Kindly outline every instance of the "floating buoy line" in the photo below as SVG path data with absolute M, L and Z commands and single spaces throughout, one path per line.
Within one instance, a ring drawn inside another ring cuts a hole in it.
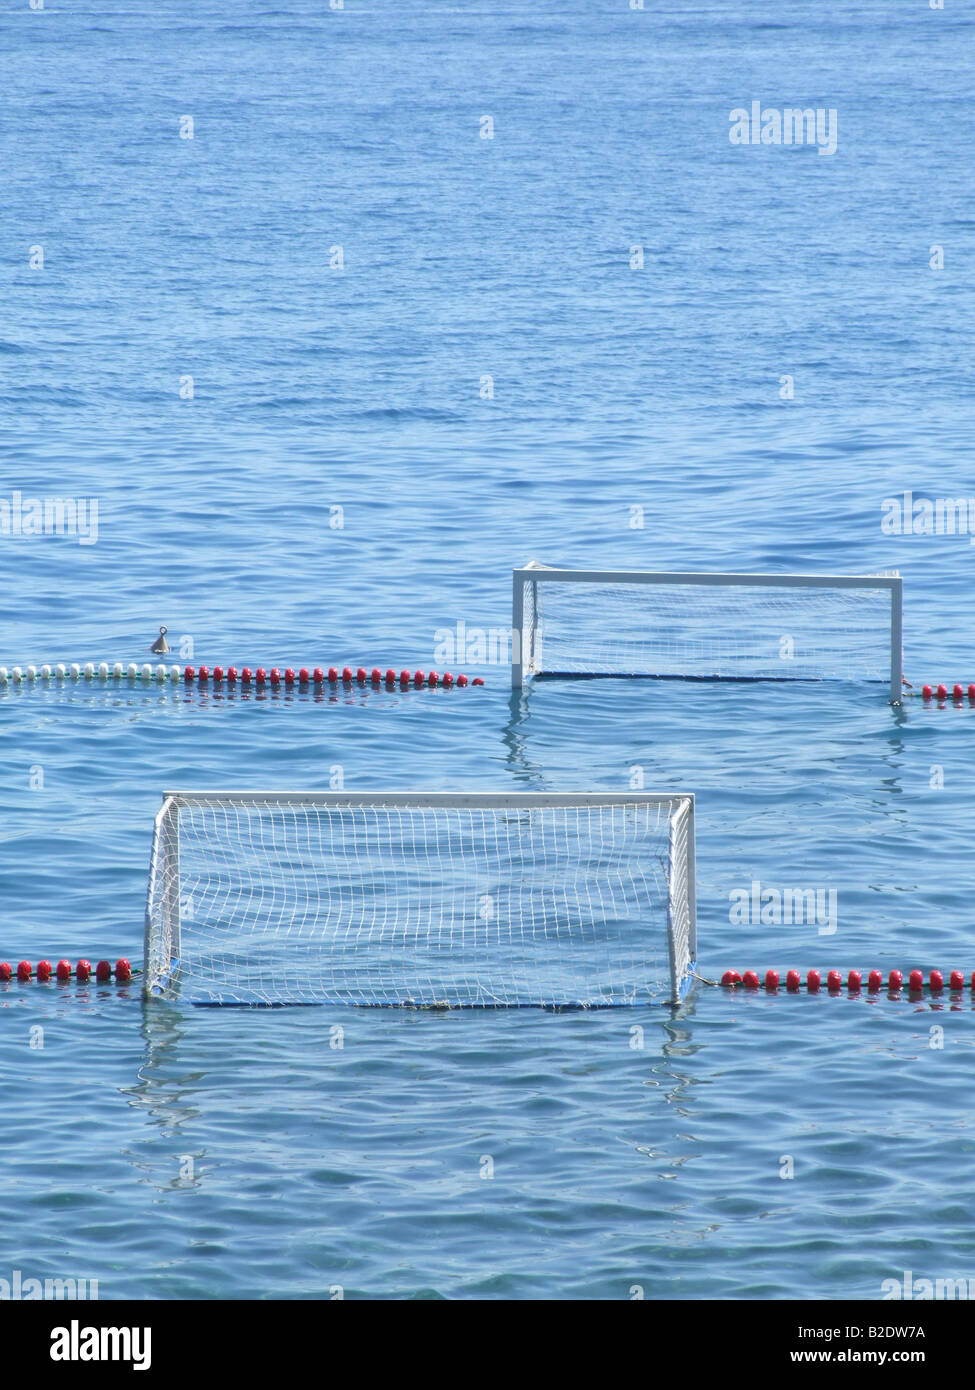
M 906 985 L 903 972 L 896 969 L 889 971 L 885 979 L 884 973 L 876 969 L 869 971 L 865 985 L 860 970 L 851 970 L 846 975 L 835 969 L 827 972 L 825 983 L 819 970 L 809 970 L 804 981 L 797 969 L 786 971 L 784 987 L 786 993 L 819 993 L 825 988 L 826 993 L 839 995 L 845 991 L 849 995 L 886 993 L 896 995 L 906 992 L 913 996 L 936 995 L 946 992 L 960 995 L 967 987 L 975 997 L 975 972 L 967 979 L 961 970 L 951 970 L 946 986 L 943 971 L 931 970 L 926 980 L 923 970 L 915 969 L 908 972 Z M 743 973 L 733 970 L 725 971 L 720 981 L 722 987 L 732 990 L 779 992 L 781 975 L 775 970 L 770 968 L 763 975 L 752 969 Z
M 369 686 L 390 688 L 453 687 L 484 686 L 483 678 L 459 674 L 403 670 L 358 667 L 354 672 L 351 667 L 314 668 L 227 666 L 200 667 L 157 664 L 89 663 L 82 665 L 77 663 L 34 666 L 0 666 L 0 687 L 44 686 L 76 682 L 102 684 L 124 682 L 147 685 L 222 686 L 247 688 L 280 687 L 292 688 Z
M 920 968 L 908 972 L 906 983 L 903 972 L 894 968 L 886 974 L 876 969 L 869 971 L 865 984 L 861 972 L 853 969 L 845 974 L 835 969 L 827 972 L 824 983 L 820 970 L 808 970 L 804 980 L 797 969 L 786 971 L 783 991 L 789 994 L 822 994 L 852 997 L 886 995 L 890 998 L 907 997 L 911 999 L 935 998 L 944 994 L 957 1000 L 969 990 L 975 1002 L 975 970 L 968 977 L 960 970 L 951 970 L 946 984 L 943 971 L 931 970 L 926 978 Z M 24 959 L 15 966 L 0 960 L 0 984 L 63 983 L 104 983 L 131 984 L 143 973 L 123 956 L 113 966 L 109 960 L 99 960 L 94 967 L 83 957 L 74 967 L 68 959 L 60 959 L 55 966 L 47 959 L 39 961 L 35 969 L 31 961 Z M 719 983 L 694 972 L 694 978 L 704 984 L 721 987 L 733 993 L 737 992 L 778 994 L 784 984 L 778 971 L 770 969 L 763 973 L 753 970 L 724 972 Z
M 923 685 L 921 692 L 921 698 L 926 702 L 936 699 L 940 702 L 946 701 L 949 697 L 948 687 L 943 683 L 939 683 L 935 688 L 928 684 Z M 964 700 L 966 696 L 970 704 L 975 704 L 975 682 L 967 685 L 967 692 L 960 683 L 955 683 L 950 693 L 950 697 L 954 702 L 958 703 Z M 912 694 L 916 696 L 916 692 L 907 690 L 904 694 Z
M 106 983 L 113 981 L 119 984 L 129 984 L 142 972 L 132 967 L 128 958 L 119 958 L 114 967 L 109 960 L 99 960 L 94 968 L 87 959 L 81 958 L 74 967 L 68 959 L 60 959 L 55 966 L 46 959 L 38 962 L 35 973 L 31 961 L 21 960 L 15 968 L 8 962 L 0 962 L 0 983 L 7 983 L 15 979 L 20 983 L 29 983 L 35 980 L 39 983 L 49 983 L 52 979 L 63 984 L 73 980 L 79 983 L 88 983 L 93 976 L 98 983 Z

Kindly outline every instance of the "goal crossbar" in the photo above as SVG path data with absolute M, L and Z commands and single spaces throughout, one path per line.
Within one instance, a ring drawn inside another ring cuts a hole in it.
M 868 575 L 776 574 L 563 569 L 534 562 L 513 570 L 512 641 L 512 687 L 520 688 L 528 676 L 643 676 L 660 679 L 760 681 L 777 680 L 865 679 L 889 684 L 891 702 L 900 703 L 902 688 L 902 577 L 895 573 Z
M 154 825 L 145 926 L 145 994 L 208 1004 L 342 1003 L 394 1007 L 596 1007 L 680 1001 L 696 957 L 694 799 L 690 794 L 616 793 L 539 793 L 166 791 Z

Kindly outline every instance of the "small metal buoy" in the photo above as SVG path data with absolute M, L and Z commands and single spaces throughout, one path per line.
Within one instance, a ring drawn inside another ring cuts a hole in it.
M 168 630 L 166 626 L 161 626 L 159 631 L 160 635 L 152 645 L 150 651 L 157 654 L 162 654 L 166 653 L 170 650 L 166 640 L 166 634 Z

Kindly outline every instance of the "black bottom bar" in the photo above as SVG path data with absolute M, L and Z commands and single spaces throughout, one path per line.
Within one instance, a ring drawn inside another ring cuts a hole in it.
M 658 1330 L 663 1302 L 669 1333 L 692 1343 L 706 1326 L 708 1344 L 695 1353 L 698 1366 L 722 1373 L 734 1349 L 749 1347 L 771 1377 L 789 1383 L 791 1371 L 812 1367 L 823 1376 L 848 1366 L 895 1368 L 907 1364 L 919 1374 L 954 1371 L 967 1340 L 968 1304 L 964 1301 L 806 1301 L 770 1298 L 767 1284 L 755 1300 L 679 1300 L 676 1278 L 673 1291 L 643 1273 L 638 1259 L 618 1273 L 618 1294 L 608 1291 L 605 1280 L 593 1278 L 593 1303 L 580 1290 L 579 1272 L 567 1250 L 565 1278 L 545 1248 L 548 1275 L 535 1299 L 525 1298 L 520 1312 L 514 1300 L 464 1297 L 450 1271 L 427 1282 L 411 1275 L 407 1247 L 402 1268 L 373 1291 L 367 1283 L 327 1273 L 311 1284 L 306 1271 L 296 1275 L 294 1299 L 222 1301 L 204 1294 L 199 1301 L 12 1302 L 5 1304 L 4 1327 L 8 1339 L 16 1339 L 23 1383 L 36 1382 L 40 1369 L 68 1384 L 79 1374 L 123 1375 L 131 1386 L 135 1368 L 167 1380 L 185 1373 L 187 1344 L 208 1348 L 219 1358 L 221 1379 L 251 1383 L 267 1374 L 281 1380 L 283 1358 L 299 1347 L 319 1348 L 339 1335 L 375 1336 L 375 1313 L 344 1305 L 384 1301 L 384 1335 L 430 1336 L 435 1328 L 417 1302 L 452 1300 L 453 1309 L 437 1314 L 437 1329 L 447 1322 L 481 1336 L 486 1325 L 497 1331 L 497 1312 L 487 1315 L 477 1304 L 508 1304 L 511 1321 L 531 1318 L 525 1355 L 518 1355 L 526 1373 L 551 1374 L 551 1348 L 565 1332 L 563 1312 L 556 1310 L 550 1325 L 543 1305 L 567 1301 L 563 1289 L 572 1287 L 578 1330 L 588 1337 L 605 1334 L 608 1303 L 644 1303 L 643 1313 L 631 1306 L 624 1326 L 642 1328 L 649 1339 Z M 96 1359 L 80 1359 L 80 1349 L 99 1345 L 101 1328 L 116 1330 L 110 1337 L 126 1359 L 113 1359 L 102 1350 Z M 488 1251 L 482 1264 L 494 1274 L 501 1258 Z M 174 1302 L 179 1311 L 180 1337 L 172 1336 Z M 309 1300 L 333 1305 L 312 1313 Z

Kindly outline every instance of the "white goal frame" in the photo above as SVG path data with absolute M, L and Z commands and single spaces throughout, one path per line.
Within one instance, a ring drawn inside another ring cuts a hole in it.
M 727 587 L 845 589 L 886 589 L 890 595 L 890 703 L 901 703 L 903 680 L 902 650 L 903 640 L 903 580 L 899 574 L 857 575 L 767 574 L 692 572 L 662 572 L 631 570 L 576 570 L 552 567 L 534 561 L 513 570 L 512 641 L 512 688 L 522 688 L 526 677 L 542 674 L 543 669 L 534 632 L 525 632 L 525 585 L 552 583 L 635 585 L 682 585 L 706 587 Z
M 143 998 L 176 995 L 181 952 L 180 845 L 179 820 L 182 809 L 247 807 L 276 808 L 304 807 L 381 809 L 390 808 L 422 809 L 437 808 L 520 810 L 549 807 L 568 810 L 606 807 L 647 808 L 666 811 L 669 834 L 666 922 L 648 921 L 647 932 L 666 932 L 669 963 L 669 999 L 659 1001 L 678 1005 L 689 987 L 697 957 L 694 795 L 689 793 L 607 792 L 543 793 L 458 793 L 411 791 L 359 793 L 338 792 L 226 791 L 166 791 L 154 824 L 145 922 Z

